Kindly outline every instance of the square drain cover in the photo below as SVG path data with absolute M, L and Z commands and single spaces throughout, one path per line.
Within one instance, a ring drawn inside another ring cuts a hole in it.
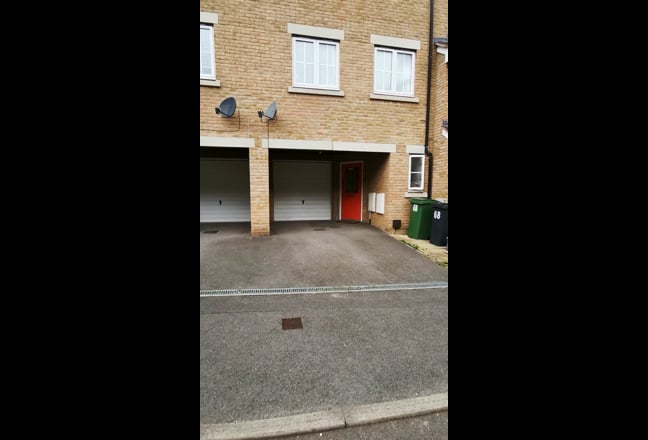
M 285 330 L 298 329 L 302 329 L 302 322 L 300 317 L 296 318 L 286 318 L 282 319 L 282 329 Z

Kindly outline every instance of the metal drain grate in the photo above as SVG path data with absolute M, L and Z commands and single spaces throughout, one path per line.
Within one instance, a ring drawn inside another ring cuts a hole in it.
M 202 234 L 214 234 L 220 232 L 217 230 L 207 230 L 202 232 L 204 233 Z
M 399 284 L 365 285 L 351 286 L 335 286 L 313 287 L 297 287 L 275 288 L 254 288 L 232 289 L 206 290 L 200 290 L 200 297 L 221 296 L 269 295 L 292 294 L 334 293 L 366 292 L 375 291 L 400 290 L 426 289 L 447 288 L 448 282 L 438 282 L 411 283 Z
M 312 230 L 316 231 L 324 231 L 327 229 L 323 228 L 316 228 Z
M 282 321 L 282 329 L 284 330 L 301 329 L 303 328 L 302 323 L 302 321 L 300 317 L 296 318 L 283 318 Z

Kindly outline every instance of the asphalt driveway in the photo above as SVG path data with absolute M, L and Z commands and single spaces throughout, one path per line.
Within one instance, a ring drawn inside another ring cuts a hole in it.
M 257 296 L 205 296 L 200 298 L 200 417 L 202 425 L 261 419 L 325 410 L 329 408 L 399 400 L 448 392 L 447 312 L 448 288 L 427 289 Z M 447 281 L 448 270 L 380 230 L 368 225 L 318 221 L 275 223 L 270 236 L 251 238 L 248 224 L 201 224 L 200 244 L 201 290 L 247 288 L 375 285 Z M 303 329 L 283 330 L 282 319 L 301 317 Z
M 257 420 L 326 410 L 332 407 L 345 407 L 413 398 L 448 392 L 448 288 L 323 294 L 217 297 L 200 298 L 200 422 L 204 424 Z M 282 318 L 302 318 L 303 328 L 294 330 L 282 330 Z
M 440 266 L 382 231 L 369 225 L 342 223 L 331 221 L 273 222 L 271 235 L 266 237 L 250 237 L 248 223 L 216 224 L 201 224 L 200 243 L 200 290 L 217 289 L 356 285 L 412 283 L 435 281 L 448 281 L 448 269 Z

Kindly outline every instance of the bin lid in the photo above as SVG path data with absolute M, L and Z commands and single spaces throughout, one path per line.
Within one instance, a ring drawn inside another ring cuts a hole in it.
M 432 204 L 433 202 L 432 200 L 424 198 L 411 198 L 410 201 L 411 204 L 423 205 Z
M 445 203 L 438 200 L 431 200 L 431 202 L 434 206 L 439 208 L 448 209 L 448 203 Z

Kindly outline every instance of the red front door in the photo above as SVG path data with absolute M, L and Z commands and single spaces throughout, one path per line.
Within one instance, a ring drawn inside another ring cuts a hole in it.
M 352 220 L 361 221 L 362 207 L 362 162 L 356 162 L 354 163 L 341 163 L 341 186 L 340 190 L 341 204 L 341 220 Z

